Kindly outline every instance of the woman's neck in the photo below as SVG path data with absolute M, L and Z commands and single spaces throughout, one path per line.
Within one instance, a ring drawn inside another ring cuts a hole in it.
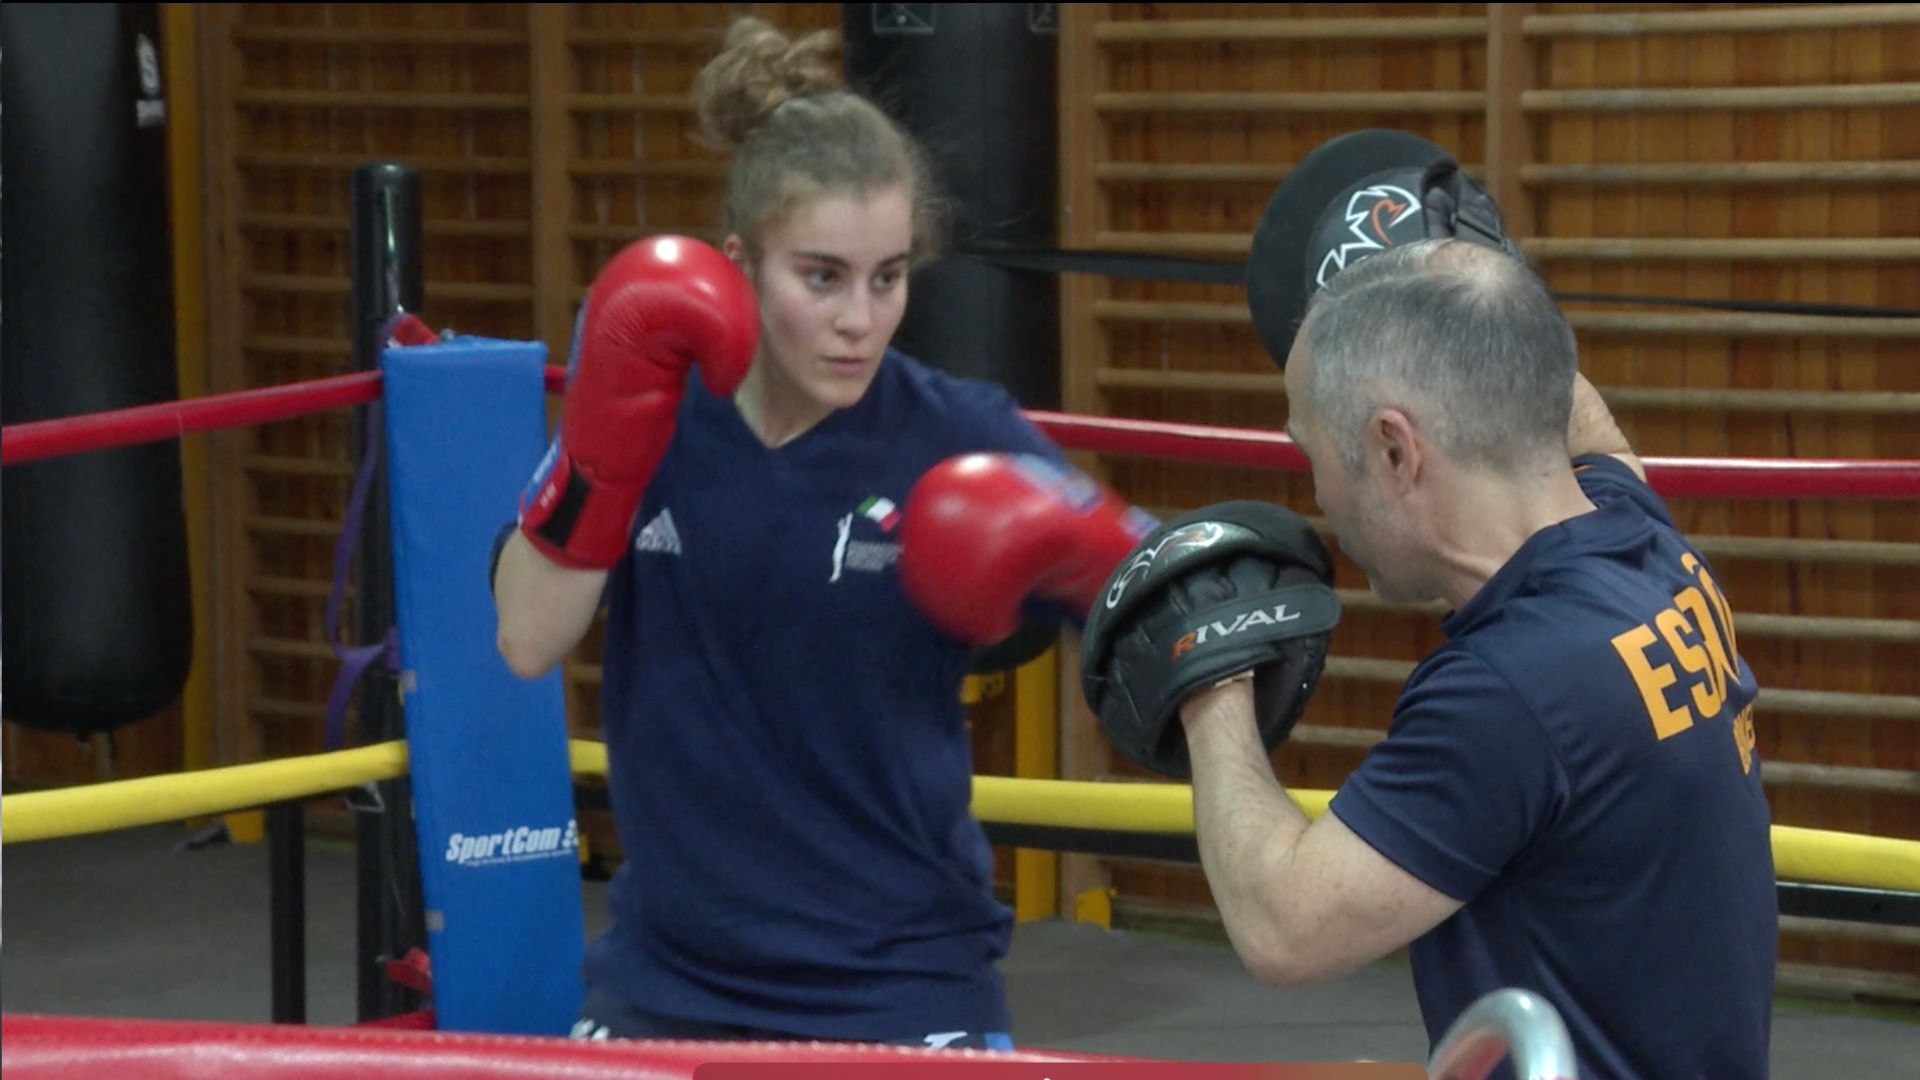
M 821 422 L 832 410 L 825 408 L 771 372 L 772 365 L 758 358 L 733 396 L 734 403 L 750 430 L 769 448 L 777 448 L 790 442 Z

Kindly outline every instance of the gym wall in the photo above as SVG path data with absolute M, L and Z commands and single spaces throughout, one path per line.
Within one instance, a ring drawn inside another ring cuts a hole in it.
M 1402 127 L 1449 147 L 1492 191 L 1557 292 L 1913 307 L 1920 276 L 1920 17 L 1911 5 L 1140 5 L 1060 4 L 1061 246 L 1235 258 L 1287 165 L 1330 136 L 1362 126 Z M 685 91 L 733 15 L 751 12 L 793 31 L 839 26 L 839 5 L 181 4 L 195 33 L 203 229 L 175 233 L 204 258 L 206 390 L 225 392 L 348 371 L 347 174 L 364 160 L 403 160 L 423 173 L 428 322 L 464 332 L 545 340 L 559 361 L 584 284 L 619 244 L 654 230 L 714 237 L 724 160 L 699 146 Z M 1713 561 L 1738 615 L 1740 647 L 1766 687 L 1757 716 L 1766 778 L 1778 822 L 1920 837 L 1920 514 L 1900 502 L 1683 500 L 1673 510 Z M 1920 458 L 1920 320 L 1568 302 L 1588 372 L 1644 455 Z M 205 760 L 236 761 L 312 752 L 335 664 L 320 627 L 334 536 L 349 491 L 351 417 L 343 412 L 213 436 L 202 522 L 211 541 L 211 651 L 204 699 Z M 1075 412 L 1276 429 L 1286 416 L 1282 383 L 1248 327 L 1239 288 L 1070 276 L 1062 282 L 1064 408 Z M 1381 609 L 1342 563 L 1338 578 L 1348 610 L 1322 690 L 1276 764 L 1289 784 L 1334 787 L 1382 733 L 1400 680 L 1439 636 L 1436 612 Z M 1920 999 L 1920 947 L 1911 931 L 1787 920 L 1781 984 Z M 1315 515 L 1308 478 L 1245 469 L 1083 457 L 1135 502 L 1166 512 L 1233 497 L 1264 497 Z M 1195 868 L 1068 857 L 1061 896 L 1111 882 L 1122 911 L 1205 909 L 1205 884 Z M 1132 775 L 1105 747 L 1063 656 L 1062 775 L 1084 778 Z M 569 711 L 578 735 L 597 737 L 598 633 L 567 663 Z M 1010 693 L 976 707 L 979 771 L 1011 772 Z

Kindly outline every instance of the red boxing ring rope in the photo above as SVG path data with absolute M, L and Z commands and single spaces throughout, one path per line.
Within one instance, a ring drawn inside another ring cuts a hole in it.
M 1680 457 L 1643 457 L 1650 484 L 1667 498 L 1809 499 L 1813 498 L 1920 499 L 1920 461 L 1848 459 L 1751 459 Z M 1150 456 L 1172 460 L 1255 466 L 1295 472 L 1308 470 L 1308 459 L 1285 434 L 1257 430 L 1119 419 L 1027 410 L 1024 415 L 1064 449 Z
M 100 450 L 222 428 L 255 425 L 375 400 L 381 395 L 381 373 L 365 372 L 304 382 L 77 416 L 7 425 L 0 433 L 0 462 L 11 465 L 90 450 Z
M 73 417 L 9 425 L 0 432 L 0 463 L 14 465 L 72 453 L 116 447 L 222 428 L 282 420 L 332 408 L 367 403 L 381 396 L 380 373 L 364 373 Z M 1643 459 L 1651 483 L 1664 497 L 1675 498 L 1920 500 L 1920 460 L 1766 459 L 1658 457 Z M 1276 432 L 1029 411 L 1024 414 L 1063 449 L 1257 467 L 1296 472 L 1307 469 L 1306 459 L 1288 437 Z M 550 365 L 545 382 L 551 393 L 564 387 L 565 369 Z

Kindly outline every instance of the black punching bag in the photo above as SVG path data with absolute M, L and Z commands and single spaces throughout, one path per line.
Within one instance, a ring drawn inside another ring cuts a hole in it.
M 0 313 L 0 409 L 7 424 L 113 409 L 177 398 L 168 221 L 166 120 L 161 93 L 157 4 L 7 4 L 0 6 L 0 211 L 5 221 Z M 6 718 L 34 727 L 88 734 L 150 717 L 178 698 L 191 660 L 191 616 L 179 444 L 170 440 L 7 467 L 0 477 L 0 596 L 4 603 L 3 705 Z
M 936 174 L 956 204 L 953 246 L 995 242 L 1050 248 L 1056 245 L 1056 106 L 1057 36 L 1051 4 L 843 4 L 847 78 L 916 135 L 934 158 Z M 954 254 L 919 272 L 913 280 L 907 314 L 895 341 L 908 354 L 950 373 L 998 382 L 1028 408 L 1060 407 L 1058 286 L 1054 275 L 1001 268 L 981 259 Z

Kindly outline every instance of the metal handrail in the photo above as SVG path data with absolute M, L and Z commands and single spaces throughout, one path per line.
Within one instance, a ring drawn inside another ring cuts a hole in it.
M 1430 1061 L 1429 1075 L 1432 1080 L 1483 1080 L 1510 1053 L 1518 1080 L 1578 1080 L 1572 1043 L 1558 1012 L 1545 999 L 1522 989 L 1503 989 L 1484 996 L 1459 1017 L 1442 1038 Z

